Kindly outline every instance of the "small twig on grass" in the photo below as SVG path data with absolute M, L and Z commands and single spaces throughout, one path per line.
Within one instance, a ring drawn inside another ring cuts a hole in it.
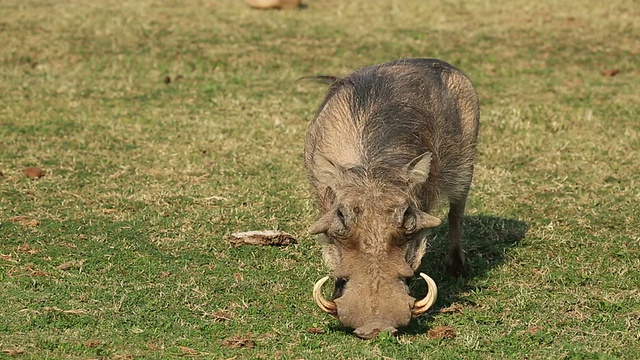
M 439 313 L 463 313 L 463 308 L 461 304 L 455 303 L 450 306 L 445 308 L 443 308 L 438 310 Z
M 42 310 L 45 312 L 56 312 L 66 314 L 81 315 L 89 313 L 85 309 L 80 309 L 64 310 L 57 307 L 44 307 Z
M 216 195 L 205 198 L 200 199 L 198 200 L 206 202 L 214 200 L 215 201 L 228 201 L 231 199 L 220 196 L 214 196 Z
M 263 231 L 252 231 L 235 233 L 231 234 L 229 241 L 233 246 L 248 245 L 277 246 L 287 246 L 296 243 L 296 239 L 286 232 L 275 230 L 265 230 Z
M 10 349 L 4 349 L 3 348 L 2 353 L 9 355 L 7 356 L 12 356 L 14 357 L 25 353 L 25 351 L 24 350 Z
M 181 356 L 205 356 L 210 354 L 206 352 L 202 352 L 195 349 L 184 346 L 178 346 L 178 347 L 182 352 Z
M 256 345 L 255 341 L 251 339 L 239 338 L 228 338 L 222 341 L 223 346 L 229 347 L 234 349 L 239 348 L 254 348 Z
M 214 322 L 230 321 L 233 320 L 233 315 L 230 311 L 220 310 L 212 313 L 203 312 L 204 316 L 212 318 Z

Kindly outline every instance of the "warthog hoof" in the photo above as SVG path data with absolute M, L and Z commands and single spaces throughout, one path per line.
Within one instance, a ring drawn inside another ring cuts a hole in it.
M 467 272 L 465 264 L 464 256 L 461 249 L 457 248 L 459 249 L 454 249 L 450 251 L 446 259 L 446 270 L 451 276 L 458 277 L 465 275 Z

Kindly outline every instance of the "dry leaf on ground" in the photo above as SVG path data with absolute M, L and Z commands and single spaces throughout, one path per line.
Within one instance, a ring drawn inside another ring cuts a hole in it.
M 222 341 L 222 345 L 225 346 L 233 348 L 254 348 L 255 346 L 255 341 L 251 339 L 245 338 L 239 338 L 231 337 Z
M 90 339 L 86 341 L 84 345 L 87 347 L 92 348 L 93 348 L 97 347 L 100 343 L 100 341 L 91 339 Z
M 3 353 L 9 356 L 14 356 L 14 357 L 25 353 L 25 351 L 23 350 L 9 349 L 5 349 L 7 350 L 2 350 L 2 354 Z
M 532 327 L 531 327 L 526 330 L 525 329 L 525 333 L 527 333 L 531 335 L 535 335 L 537 333 L 541 330 L 542 330 L 542 327 L 538 326 L 534 326 Z
M 63 270 L 67 270 L 73 268 L 80 268 L 83 266 L 84 262 L 84 260 L 80 261 L 72 260 L 63 263 L 57 266 L 58 269 Z
M 23 243 L 19 248 L 20 251 L 27 252 L 31 251 L 32 249 L 29 243 Z
M 619 69 L 604 69 L 606 70 L 602 70 L 601 73 L 604 76 L 614 76 L 618 74 L 619 73 Z
M 237 246 L 245 244 L 250 245 L 277 246 L 284 246 L 296 243 L 296 239 L 291 235 L 285 232 L 274 230 L 266 230 L 262 231 L 255 231 L 243 232 L 231 234 L 229 242 L 233 245 Z
M 450 306 L 445 308 L 440 309 L 438 312 L 441 313 L 453 313 L 455 312 L 460 313 L 464 312 L 462 310 L 463 308 L 461 304 L 455 303 Z
M 28 272 L 28 276 L 48 276 L 49 274 L 43 271 L 36 268 L 35 268 L 33 264 L 29 264 L 19 269 L 26 272 Z
M 321 334 L 325 333 L 324 329 L 317 327 L 311 327 L 307 329 L 307 332 L 310 333 L 317 334 Z
M 430 339 L 443 339 L 454 338 L 456 335 L 455 329 L 453 327 L 449 326 L 436 326 L 429 330 L 427 334 Z
M 299 8 L 301 4 L 301 0 L 244 0 L 250 7 L 258 9 L 285 9 L 283 10 L 291 9 Z
M 65 270 L 69 269 L 74 266 L 74 261 L 67 261 L 57 266 L 57 268 L 61 270 Z
M 35 227 L 39 225 L 40 225 L 40 221 L 26 217 L 27 216 L 17 216 L 9 218 L 8 217 L 8 221 L 12 222 L 16 222 L 23 226 Z
M 109 359 L 114 360 L 132 360 L 134 359 L 133 355 L 129 354 L 125 352 L 126 353 L 120 354 L 116 354 L 112 355 Z
M 24 171 L 25 175 L 29 178 L 33 179 L 37 179 L 45 176 L 46 173 L 41 168 L 35 167 L 27 167 Z
M 87 311 L 83 309 L 64 310 L 57 307 L 44 307 L 42 310 L 46 312 L 52 311 L 65 314 L 71 314 L 78 315 L 87 314 Z
M 11 254 L 6 255 L 4 254 L 0 254 L 0 260 L 15 262 L 17 262 L 17 261 L 13 259 L 13 255 Z
M 198 355 L 199 353 L 199 351 L 188 347 L 180 346 L 179 347 L 181 350 L 183 355 L 192 355 L 190 356 Z
M 212 318 L 214 322 L 217 322 L 228 321 L 232 320 L 234 316 L 231 312 L 224 310 L 220 310 L 212 313 L 206 313 L 205 315 Z

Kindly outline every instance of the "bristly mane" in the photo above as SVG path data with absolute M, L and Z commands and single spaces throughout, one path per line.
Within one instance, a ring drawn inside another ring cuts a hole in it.
M 318 75 L 316 76 L 307 76 L 301 77 L 296 80 L 296 82 L 309 80 L 314 81 L 328 85 L 332 85 L 340 80 L 341 78 L 336 76 L 328 75 Z

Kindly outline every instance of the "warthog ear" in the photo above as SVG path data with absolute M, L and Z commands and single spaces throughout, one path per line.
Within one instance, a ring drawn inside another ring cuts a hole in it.
M 398 224 L 404 228 L 407 233 L 411 233 L 422 230 L 439 226 L 441 223 L 440 219 L 418 209 L 406 206 L 401 206 L 396 211 L 396 216 L 400 215 L 396 220 Z
M 431 158 L 431 152 L 425 152 L 412 160 L 405 166 L 405 170 L 407 178 L 411 186 L 413 186 L 424 183 L 427 180 L 430 168 Z
M 339 205 L 332 210 L 326 213 L 309 228 L 309 233 L 313 235 L 330 232 L 333 235 L 344 235 L 347 230 L 347 224 L 353 222 L 353 213 L 347 209 Z
M 308 230 L 311 235 L 315 235 L 325 233 L 328 231 L 331 226 L 333 221 L 331 212 L 329 212 L 316 221 Z
M 326 185 L 330 188 L 335 191 L 338 184 L 338 179 L 340 179 L 343 174 L 343 170 L 339 166 L 335 164 L 324 156 L 320 154 L 316 153 L 314 158 L 315 168 L 314 173 L 316 177 L 319 182 Z
M 443 222 L 439 218 L 422 211 L 417 211 L 416 216 L 416 229 L 424 229 L 433 228 L 438 226 Z

